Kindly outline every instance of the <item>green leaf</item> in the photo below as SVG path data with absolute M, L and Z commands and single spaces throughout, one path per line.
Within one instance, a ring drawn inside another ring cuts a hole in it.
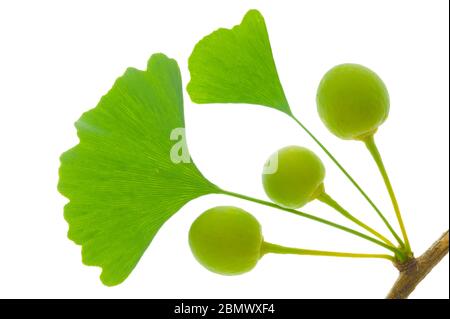
M 80 144 L 62 154 L 58 190 L 71 201 L 65 207 L 64 215 L 69 225 L 68 237 L 82 247 L 82 256 L 84 264 L 102 267 L 101 281 L 107 286 L 119 284 L 127 278 L 162 225 L 187 202 L 202 195 L 219 192 L 218 188 L 205 179 L 193 163 L 176 163 L 171 158 L 171 152 L 177 155 L 180 142 L 171 140 L 171 133 L 176 129 L 183 131 L 184 123 L 181 76 L 177 63 L 162 54 L 155 54 L 150 58 L 146 72 L 130 68 L 117 80 L 112 88 L 100 101 L 97 107 L 83 114 L 76 123 Z
M 229 29 L 219 29 L 202 39 L 195 47 L 189 59 L 189 67 L 191 79 L 187 87 L 188 92 L 192 100 L 197 103 L 241 103 L 256 104 L 271 107 L 291 115 L 291 112 L 278 76 L 271 49 L 269 38 L 263 17 L 257 10 L 250 10 L 245 16 L 241 24 Z

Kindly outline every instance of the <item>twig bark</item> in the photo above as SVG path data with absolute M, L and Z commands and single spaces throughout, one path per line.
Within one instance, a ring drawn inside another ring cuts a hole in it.
M 390 299 L 406 299 L 416 287 L 427 275 L 447 254 L 449 250 L 449 231 L 447 230 L 424 254 L 417 258 L 414 258 L 405 263 L 396 265 L 400 272 L 399 276 L 386 298 Z

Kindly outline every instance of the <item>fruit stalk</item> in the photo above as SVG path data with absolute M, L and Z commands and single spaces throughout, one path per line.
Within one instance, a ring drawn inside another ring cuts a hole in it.
M 268 253 L 285 254 L 307 255 L 312 256 L 321 256 L 336 257 L 359 258 L 377 258 L 386 259 L 394 262 L 395 258 L 389 255 L 385 254 L 378 254 L 356 253 L 340 252 L 328 251 L 316 250 L 295 248 L 282 246 L 266 242 L 264 242 L 262 249 L 262 254 Z
M 354 186 L 361 194 L 372 207 L 376 212 L 391 233 L 396 239 L 400 245 L 404 245 L 402 240 L 379 209 L 372 200 L 367 194 L 340 163 L 331 153 L 316 137 L 305 125 L 294 116 L 290 117 L 308 134 L 325 153 L 341 171 Z
M 405 246 L 407 253 L 411 253 L 411 249 L 405 226 L 403 221 L 397 200 L 391 183 L 386 170 L 379 151 L 375 143 L 374 136 L 370 135 L 363 140 L 365 144 L 372 156 L 381 174 L 387 189 L 394 208 L 395 213 L 402 233 L 405 244 Z
M 405 263 L 396 265 L 400 272 L 399 276 L 387 296 L 386 299 L 405 299 L 411 294 L 416 287 L 427 275 L 447 254 L 449 250 L 449 231 L 447 230 L 424 254 L 417 258 L 414 258 Z
M 384 236 L 354 216 L 346 210 L 338 203 L 328 194 L 325 192 L 323 192 L 316 198 L 320 201 L 331 207 L 345 217 L 366 230 L 374 235 L 381 240 L 387 244 L 391 246 L 394 246 L 392 242 L 390 241 Z

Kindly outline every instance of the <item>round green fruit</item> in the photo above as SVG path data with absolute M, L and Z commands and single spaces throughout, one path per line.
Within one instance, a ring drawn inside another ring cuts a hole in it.
M 250 271 L 257 263 L 261 256 L 261 247 L 263 242 L 263 238 L 260 224 L 251 214 L 237 207 L 225 206 L 221 206 L 207 210 L 194 221 L 189 232 L 189 243 L 193 254 L 200 264 L 211 271 L 217 273 L 224 275 L 235 275 L 244 273 Z
M 320 82 L 317 93 L 317 108 L 320 117 L 329 130 L 335 135 L 343 139 L 354 139 L 359 140 L 375 133 L 377 129 L 387 118 L 389 111 L 389 94 L 383 82 L 376 73 L 361 65 L 355 64 L 341 64 L 333 68 L 326 73 Z
M 296 146 L 288 146 L 271 155 L 267 162 L 262 176 L 263 184 L 266 193 L 271 200 L 281 206 L 289 208 L 298 208 L 303 206 L 310 201 L 316 198 L 323 190 L 323 181 L 325 177 L 325 168 L 319 157 L 307 148 Z M 273 170 L 266 170 L 272 165 Z

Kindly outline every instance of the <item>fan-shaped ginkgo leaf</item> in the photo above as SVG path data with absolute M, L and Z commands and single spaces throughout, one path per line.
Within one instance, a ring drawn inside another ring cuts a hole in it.
M 205 179 L 187 155 L 179 152 L 187 152 L 184 146 L 183 134 L 184 122 L 181 77 L 177 62 L 161 54 L 155 54 L 150 58 L 146 72 L 130 68 L 117 80 L 112 88 L 100 101 L 97 107 L 83 114 L 76 123 L 80 144 L 62 154 L 58 190 L 71 201 L 65 207 L 64 215 L 69 225 L 68 237 L 82 247 L 82 256 L 84 264 L 102 267 L 101 281 L 106 285 L 117 285 L 127 278 L 161 226 L 187 202 L 202 195 L 218 192 L 218 188 Z
M 274 61 L 267 31 L 263 16 L 257 10 L 250 10 L 245 16 L 241 24 L 229 29 L 220 29 L 203 38 L 195 47 L 189 59 L 189 67 L 191 79 L 187 87 L 188 92 L 192 100 L 197 103 L 243 103 L 263 105 L 277 109 L 290 115 L 291 112 L 278 76 Z

